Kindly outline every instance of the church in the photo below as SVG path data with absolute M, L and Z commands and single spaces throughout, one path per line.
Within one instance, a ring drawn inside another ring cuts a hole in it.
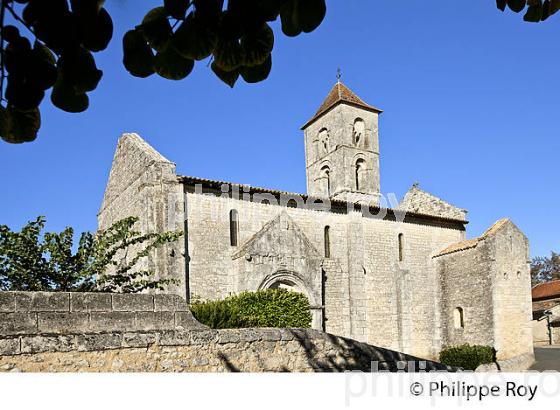
M 390 206 L 380 192 L 379 145 L 379 117 L 383 112 L 362 100 L 338 80 L 312 119 L 302 127 L 306 161 L 307 193 L 294 193 L 190 176 L 177 175 L 175 165 L 136 134 L 123 134 L 118 143 L 98 219 L 99 228 L 104 229 L 124 217 L 137 216 L 142 232 L 185 231 L 181 241 L 154 252 L 145 265 L 160 277 L 176 278 L 177 284 L 167 290 L 180 295 L 188 301 L 217 299 L 241 292 L 280 287 L 304 293 L 310 302 L 315 329 L 426 358 L 436 358 L 443 347 L 468 343 L 495 346 L 498 360 L 516 360 L 533 356 L 531 320 L 531 289 L 528 240 L 511 220 L 500 219 L 478 238 L 466 239 L 467 212 L 413 185 L 400 203 Z

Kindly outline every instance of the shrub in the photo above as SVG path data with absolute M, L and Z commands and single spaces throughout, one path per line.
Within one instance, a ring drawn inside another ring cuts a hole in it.
M 246 292 L 217 301 L 196 302 L 191 305 L 192 313 L 198 321 L 214 329 L 257 327 L 300 328 L 308 328 L 311 324 L 311 316 L 309 302 L 306 296 L 300 293 L 288 291 L 284 289 L 269 289 L 255 292 Z
M 474 370 L 482 364 L 487 364 L 495 361 L 495 352 L 494 348 L 490 346 L 472 345 L 465 344 L 465 345 L 447 347 L 442 350 L 440 354 L 440 362 L 446 365 L 457 367 L 460 367 L 466 370 Z

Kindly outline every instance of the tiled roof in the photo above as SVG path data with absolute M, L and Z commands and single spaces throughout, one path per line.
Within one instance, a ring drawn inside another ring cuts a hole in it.
M 505 224 L 510 220 L 505 218 L 499 220 L 495 223 L 480 236 L 476 238 L 456 243 L 449 246 L 442 250 L 432 257 L 437 257 L 472 248 L 475 248 L 479 243 L 495 233 Z
M 560 280 L 556 280 L 548 282 L 539 284 L 532 288 L 532 300 L 536 300 L 549 298 L 560 297 Z
M 533 312 L 537 312 L 541 313 L 546 310 L 549 310 L 557 306 L 560 306 L 560 298 L 554 300 L 536 301 L 532 302 L 532 306 Z
M 276 195 L 296 196 L 303 198 L 306 202 L 310 196 L 304 194 L 284 191 L 265 188 L 256 187 L 246 184 L 242 184 L 224 181 L 203 178 L 190 176 L 178 175 L 177 177 L 179 182 L 189 185 L 193 185 L 200 184 L 208 186 L 212 186 L 217 188 L 223 185 L 229 185 L 241 189 L 241 192 L 245 187 L 247 192 L 268 193 Z M 459 219 L 416 212 L 407 211 L 405 215 L 408 215 L 430 220 L 436 220 L 446 222 L 458 222 L 463 225 L 468 224 L 468 221 Z M 355 202 L 333 199 L 331 197 L 330 201 L 332 205 L 341 205 L 346 206 Z M 396 211 L 390 208 L 385 208 L 390 214 Z M 369 208 L 379 210 L 380 206 L 372 206 Z
M 371 111 L 381 113 L 381 110 L 366 103 L 353 92 L 340 82 L 337 82 L 328 95 L 316 113 L 302 128 L 305 128 L 336 105 L 343 102 Z

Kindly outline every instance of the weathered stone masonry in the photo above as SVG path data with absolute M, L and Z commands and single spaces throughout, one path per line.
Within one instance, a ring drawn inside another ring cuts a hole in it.
M 163 277 L 174 277 L 182 283 L 170 291 L 186 298 L 217 299 L 246 290 L 285 287 L 305 293 L 311 301 L 314 328 L 372 344 L 434 359 L 443 346 L 461 343 L 488 343 L 497 348 L 499 357 L 506 359 L 519 355 L 532 355 L 532 344 L 527 337 L 531 308 L 530 301 L 527 239 L 511 221 L 499 222 L 482 237 L 466 241 L 466 211 L 422 190 L 415 184 L 395 210 L 381 207 L 379 156 L 379 109 L 366 104 L 341 83 L 337 83 L 319 110 L 304 127 L 308 196 L 200 178 L 176 175 L 174 164 L 161 156 L 136 134 L 125 134 L 119 141 L 99 219 L 101 229 L 121 218 L 133 215 L 140 217 L 142 230 L 185 229 L 185 239 L 155 254 L 148 263 Z M 330 209 L 294 207 L 287 201 L 293 197 L 297 202 L 330 201 Z M 382 217 L 371 217 L 381 211 Z
M 430 370 L 445 370 L 449 368 L 434 362 L 421 362 L 418 358 L 308 329 L 266 329 L 212 330 L 196 321 L 181 298 L 171 295 L 117 294 L 87 293 L 0 292 L 0 371 L 53 372 L 160 371 L 334 371 L 357 370 L 370 371 L 372 361 L 376 370 L 403 370 L 403 362 L 414 361 L 415 365 Z

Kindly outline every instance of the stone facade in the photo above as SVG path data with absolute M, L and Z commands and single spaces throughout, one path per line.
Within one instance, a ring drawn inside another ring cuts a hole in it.
M 184 228 L 184 240 L 153 256 L 149 263 L 162 277 L 175 277 L 182 284 L 169 290 L 187 299 L 216 299 L 247 290 L 284 287 L 305 293 L 311 302 L 314 328 L 368 343 L 428 358 L 436 358 L 443 345 L 459 343 L 482 343 L 495 345 L 501 358 L 532 353 L 532 344 L 527 340 L 531 314 L 527 240 L 512 222 L 499 223 L 481 238 L 465 241 L 467 212 L 413 186 L 401 203 L 392 209 L 381 206 L 379 175 L 379 110 L 365 103 L 338 82 L 315 116 L 303 127 L 306 151 L 308 196 L 175 174 L 175 167 L 135 134 L 124 134 L 119 143 L 99 219 L 101 229 L 126 216 L 140 216 L 143 231 Z M 449 324 L 458 308 L 462 309 L 463 331 L 456 331 Z

